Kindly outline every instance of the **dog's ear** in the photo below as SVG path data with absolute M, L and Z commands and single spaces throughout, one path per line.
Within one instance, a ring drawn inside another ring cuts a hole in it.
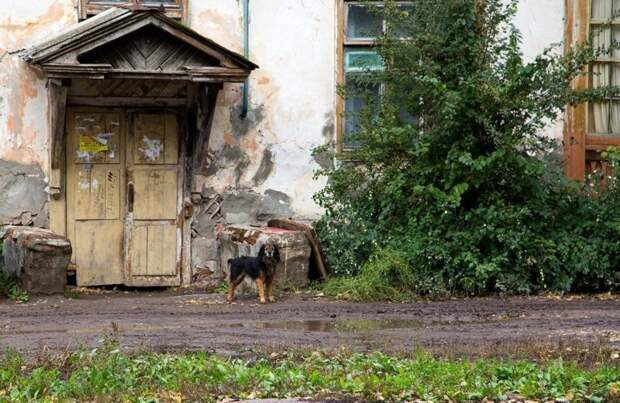
M 258 255 L 260 257 L 264 257 L 266 255 L 265 250 L 265 246 L 264 244 L 260 247 Z

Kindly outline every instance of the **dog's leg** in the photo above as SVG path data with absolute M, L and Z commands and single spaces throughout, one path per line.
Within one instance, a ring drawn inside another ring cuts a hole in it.
M 257 290 L 258 288 L 259 300 L 261 304 L 262 304 L 266 303 L 265 296 L 265 280 L 263 276 L 259 276 L 256 280 Z
M 267 295 L 269 302 L 275 302 L 275 299 L 273 295 L 273 286 L 274 276 L 269 276 L 271 277 L 267 278 Z
M 230 281 L 228 289 L 227 302 L 230 303 L 234 300 L 234 293 L 236 288 L 243 280 L 245 276 L 244 274 L 240 274 L 235 280 Z

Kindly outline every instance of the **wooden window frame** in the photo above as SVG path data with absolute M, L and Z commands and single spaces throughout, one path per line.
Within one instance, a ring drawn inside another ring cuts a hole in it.
M 575 106 L 567 106 L 565 116 L 563 139 L 564 139 L 564 165 L 566 177 L 581 181 L 586 180 L 586 175 L 601 165 L 600 152 L 611 146 L 620 146 L 620 136 L 616 134 L 597 134 L 592 131 L 591 112 L 590 103 L 585 103 Z M 567 51 L 579 43 L 589 42 L 592 22 L 591 16 L 592 0 L 565 0 L 565 35 L 564 42 Z M 592 79 L 591 70 L 589 66 L 586 74 L 573 79 L 572 87 L 576 89 L 587 89 L 591 87 Z
M 159 3 L 155 0 L 126 0 L 125 4 L 109 1 L 100 1 L 95 3 L 91 0 L 79 0 L 79 18 L 82 20 L 95 15 L 112 7 L 122 5 L 141 5 L 155 8 L 159 8 L 162 3 Z M 164 4 L 165 14 L 170 17 L 186 23 L 188 22 L 188 0 L 175 0 L 175 4 Z
M 381 6 L 385 1 L 337 0 L 336 7 L 336 22 L 337 26 L 336 43 L 336 83 L 339 88 L 345 85 L 346 80 L 345 63 L 345 49 L 348 47 L 371 48 L 376 45 L 376 38 L 357 38 L 353 39 L 347 38 L 348 16 L 348 6 L 352 5 Z M 345 155 L 356 149 L 353 147 L 345 148 L 345 127 L 346 123 L 345 112 L 345 98 L 339 94 L 336 97 L 336 133 L 335 137 L 336 141 L 336 150 L 337 154 Z M 410 5 L 415 2 L 411 0 L 394 2 L 397 5 Z M 386 29 L 384 20 L 383 25 L 383 32 Z

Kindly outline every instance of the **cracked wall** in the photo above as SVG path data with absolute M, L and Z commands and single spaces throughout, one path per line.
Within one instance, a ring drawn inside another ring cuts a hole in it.
M 47 114 L 47 95 L 44 76 L 21 60 L 15 53 L 76 22 L 75 0 L 47 0 L 27 1 L 7 0 L 0 4 L 0 178 L 0 225 L 10 223 L 29 225 L 48 226 L 47 193 L 49 149 Z
M 211 242 L 210 238 L 218 235 L 218 223 L 237 224 L 261 224 L 274 217 L 294 217 L 298 219 L 313 219 L 321 214 L 311 197 L 323 186 L 323 182 L 314 180 L 313 175 L 318 166 L 310 150 L 324 142 L 323 131 L 326 119 L 334 122 L 336 97 L 335 10 L 333 0 L 292 1 L 266 0 L 250 1 L 250 59 L 261 67 L 250 76 L 250 103 L 247 118 L 241 119 L 242 85 L 226 85 L 219 99 L 210 142 L 211 166 L 206 166 L 200 181 L 203 196 L 209 201 L 218 196 L 222 196 L 220 213 L 212 218 L 212 213 L 198 214 L 195 219 L 194 250 Z M 243 53 L 242 4 L 236 0 L 205 0 L 191 3 L 191 25 L 201 33 L 238 52 Z M 216 262 L 204 263 L 212 258 L 206 250 L 201 261 L 203 266 L 217 266 Z

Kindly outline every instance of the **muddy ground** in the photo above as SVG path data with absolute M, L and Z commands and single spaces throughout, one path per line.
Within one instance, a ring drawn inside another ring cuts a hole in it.
M 550 355 L 616 354 L 620 349 L 620 298 L 616 296 L 559 298 L 489 298 L 403 304 L 361 304 L 335 301 L 309 294 L 283 296 L 276 304 L 258 305 L 251 296 L 243 297 L 232 305 L 226 304 L 224 295 L 198 293 L 181 295 L 169 292 L 113 292 L 93 295 L 81 295 L 78 300 L 61 297 L 33 297 L 26 305 L 0 300 L 0 349 L 12 348 L 27 352 L 39 351 L 43 348 L 58 350 L 97 346 L 103 335 L 110 334 L 116 327 L 122 347 L 132 350 L 176 350 L 199 349 L 230 355 L 240 355 L 289 349 L 316 350 L 346 350 L 398 352 L 411 352 L 420 347 L 445 355 L 546 357 Z

